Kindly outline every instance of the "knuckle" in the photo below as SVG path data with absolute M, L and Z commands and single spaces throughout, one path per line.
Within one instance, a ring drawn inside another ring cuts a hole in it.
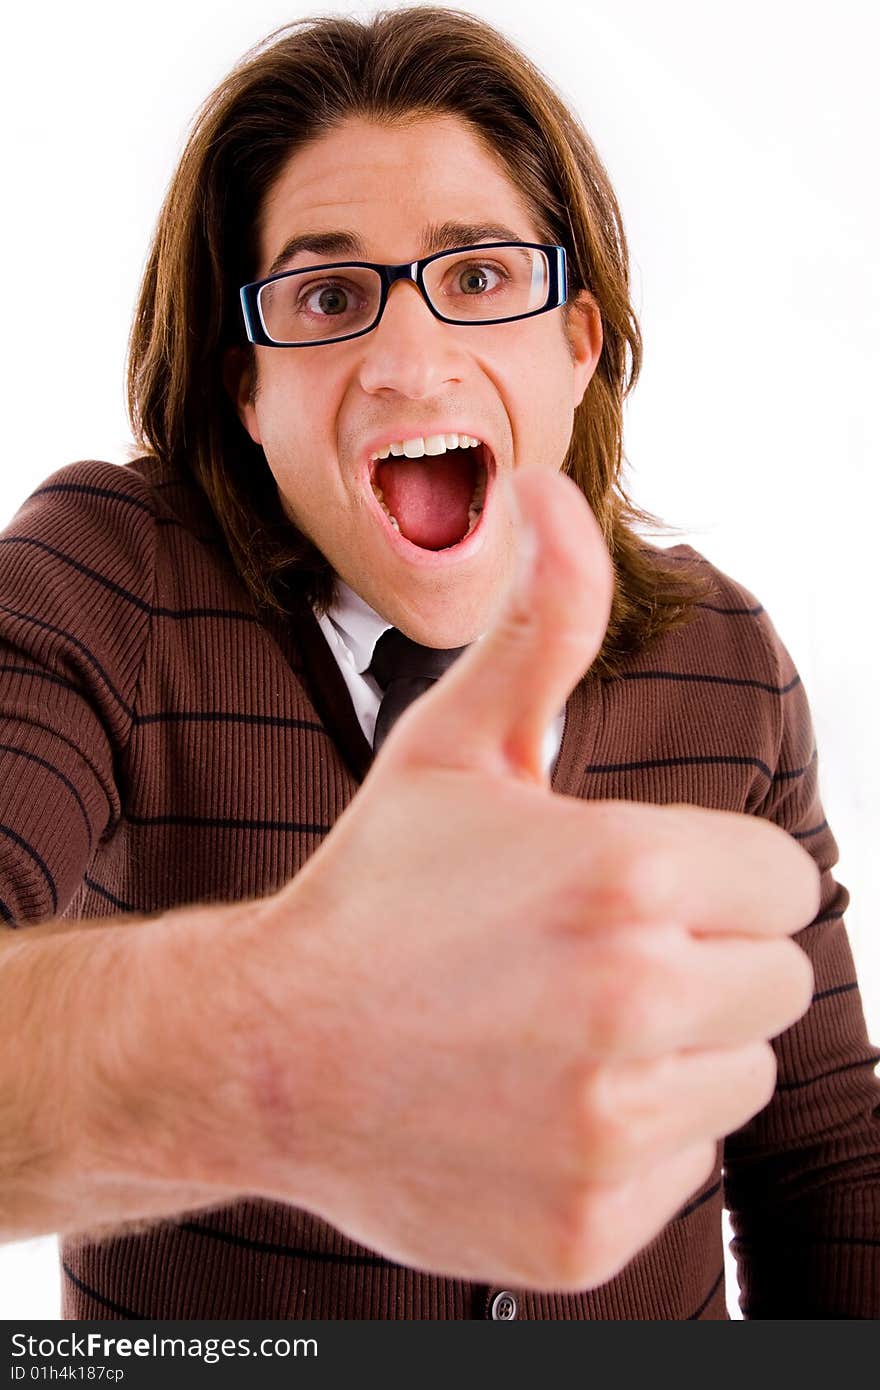
M 593 1066 L 585 1069 L 579 1080 L 574 1141 L 579 1153 L 590 1152 L 593 1148 L 595 1139 L 604 1135 L 604 1125 L 607 1109 L 607 1083 L 605 1077 L 605 1067 Z
M 769 1103 L 775 1093 L 778 1077 L 778 1062 L 776 1054 L 770 1042 L 764 1042 L 762 1046 L 763 1077 L 764 1081 L 763 1094 L 765 1098 L 765 1103 Z
M 619 1173 L 625 1158 L 628 1140 L 628 1128 L 622 1095 L 609 1068 L 598 1066 L 590 1069 L 582 1081 L 575 1140 L 578 1162 L 577 1166 L 585 1181 L 599 1179 L 609 1174 Z
M 806 849 L 800 846 L 808 862 L 805 872 L 805 892 L 809 904 L 808 921 L 812 921 L 821 909 L 822 891 L 822 875 L 819 866 Z
M 774 822 L 762 817 L 749 818 L 751 833 L 764 838 L 763 854 L 768 855 L 774 881 L 785 883 L 787 908 L 784 931 L 790 934 L 802 929 L 812 921 L 821 908 L 821 873 L 815 860 L 808 850 L 794 839 L 786 829 Z
M 770 1102 L 776 1089 L 778 1067 L 776 1055 L 770 1043 L 762 1041 L 751 1045 L 744 1050 L 744 1067 L 746 1071 L 747 1088 L 750 1096 L 750 1103 L 755 1106 L 751 1114 L 756 1114 Z
M 629 912 L 640 922 L 665 915 L 671 892 L 671 863 L 666 851 L 657 845 L 642 847 L 628 858 L 623 874 L 624 901 Z
M 643 1243 L 642 1236 L 646 1234 L 642 1217 L 632 1211 L 633 1185 L 630 1180 L 616 1186 L 596 1185 L 584 1186 L 570 1206 L 568 1222 L 557 1243 L 556 1258 L 559 1286 L 572 1290 L 584 1290 L 605 1283 L 614 1276 Z
M 561 1217 L 551 1237 L 550 1261 L 554 1286 L 561 1290 L 583 1290 L 601 1281 L 603 1244 L 595 1189 L 579 1184 L 562 1206 Z
M 787 837 L 790 845 L 796 853 L 796 862 L 793 868 L 792 903 L 797 905 L 797 918 L 796 929 L 801 929 L 812 921 L 821 909 L 821 872 L 814 858 L 807 849 L 789 836 L 787 832 L 783 832 Z M 801 892 L 795 893 L 796 887 Z
M 719 1148 L 719 1140 L 708 1139 L 695 1144 L 687 1155 L 688 1161 L 684 1184 L 686 1200 L 713 1178 L 714 1178 L 723 1154 Z
M 611 963 L 601 996 L 596 998 L 591 1023 L 592 1038 L 600 1051 L 607 1056 L 630 1055 L 634 1040 L 641 1046 L 661 1035 L 665 1026 L 666 1007 L 654 971 L 633 953 L 620 951 Z
M 722 1176 L 724 1169 L 724 1137 L 706 1136 L 690 1142 L 675 1152 L 671 1159 L 667 1161 L 666 1170 L 670 1177 L 669 1185 L 663 1189 L 663 1210 L 668 1219 L 682 1216 L 682 1207 L 690 1203 L 694 1196 L 711 1182 L 715 1185 Z
M 642 924 L 626 927 L 622 925 L 593 930 L 582 938 L 574 954 L 566 958 L 565 981 L 560 985 L 562 1005 L 579 1031 L 584 1056 L 598 1060 L 632 1056 L 634 1040 L 640 1043 L 666 1038 L 674 1021 L 675 999 L 680 995 L 677 962 L 668 959 L 676 947 L 673 941 L 665 953 Z
M 664 850 L 654 846 L 639 845 L 620 848 L 615 852 L 604 854 L 596 888 L 596 895 L 600 909 L 615 917 L 625 917 L 637 920 L 645 920 L 662 911 L 668 897 L 670 872 L 668 857 Z
M 636 856 L 630 887 L 636 901 L 639 918 L 652 919 L 666 916 L 677 899 L 677 879 L 675 861 L 667 845 L 653 844 L 641 848 Z
M 642 963 L 633 961 L 621 997 L 621 1016 L 620 1025 L 623 1031 L 622 1041 L 631 1044 L 634 1039 L 641 1044 L 658 1039 L 663 1030 L 665 1014 L 665 1008 L 662 991 L 654 974 Z
M 807 1011 L 812 1001 L 815 982 L 813 967 L 807 955 L 797 943 L 788 938 L 778 943 L 783 953 L 784 984 L 780 992 L 780 1002 L 785 1010 L 785 1019 L 780 1029 L 790 1026 Z
M 807 955 L 796 942 L 790 943 L 794 955 L 793 968 L 793 974 L 797 977 L 798 991 L 796 998 L 797 1003 L 801 1006 L 799 1015 L 805 1012 L 810 1006 L 815 988 L 815 976 L 812 963 Z
M 502 647 L 508 647 L 517 650 L 523 647 L 530 649 L 534 643 L 537 618 L 529 602 L 518 596 L 512 597 L 497 620 L 493 639 Z
M 585 1013 L 585 1043 L 587 1051 L 592 1055 L 603 1058 L 615 1055 L 621 1044 L 621 1030 L 620 1026 L 621 1012 L 619 1000 L 621 987 L 613 969 L 607 971 L 602 968 L 600 988 L 592 990 Z

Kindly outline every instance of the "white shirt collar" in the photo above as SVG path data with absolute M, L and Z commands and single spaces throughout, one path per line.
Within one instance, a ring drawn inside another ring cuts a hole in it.
M 351 654 L 355 668 L 360 674 L 364 673 L 372 660 L 375 645 L 381 635 L 393 625 L 383 618 L 364 600 L 342 580 L 337 575 L 335 598 L 327 613 L 343 645 Z
M 335 581 L 335 598 L 326 613 L 341 644 L 350 654 L 356 671 L 363 675 L 371 663 L 375 646 L 380 636 L 393 625 L 386 619 L 380 616 L 370 605 L 337 575 Z M 482 633 L 474 641 L 481 642 L 486 634 Z
M 379 686 L 367 671 L 371 662 L 375 645 L 382 633 L 393 626 L 337 576 L 334 603 L 317 620 L 329 644 L 349 691 L 357 718 L 368 742 L 372 745 L 380 695 Z M 551 772 L 560 747 L 565 718 L 565 706 L 545 732 L 543 751 L 546 771 Z M 478 642 L 484 639 L 485 633 L 474 640 Z

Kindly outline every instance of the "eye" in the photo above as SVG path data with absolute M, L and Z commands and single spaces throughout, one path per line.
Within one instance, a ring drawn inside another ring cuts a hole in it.
M 313 287 L 307 290 L 302 294 L 300 302 L 309 312 L 322 316 L 335 316 L 346 312 L 350 306 L 350 296 L 349 291 L 339 284 L 331 283 L 323 283 L 317 287 Z
M 499 280 L 506 278 L 495 268 L 485 264 L 472 263 L 456 271 L 456 289 L 466 295 L 479 295 L 491 290 Z

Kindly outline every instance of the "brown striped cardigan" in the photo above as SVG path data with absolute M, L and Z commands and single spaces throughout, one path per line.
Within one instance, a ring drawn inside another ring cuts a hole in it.
M 191 480 L 162 476 L 157 463 L 141 459 L 126 466 L 87 461 L 58 470 L 22 506 L 0 537 L 0 909 L 9 928 L 44 919 L 151 913 L 191 902 L 235 900 L 273 892 L 299 870 L 356 792 L 371 757 L 340 673 L 309 608 L 296 609 L 289 622 L 260 619 L 233 567 L 205 498 Z M 718 591 L 694 622 L 631 658 L 619 680 L 582 679 L 570 696 L 553 788 L 571 796 L 695 804 L 770 817 L 804 843 L 822 870 L 822 909 L 798 937 L 815 967 L 815 998 L 806 1015 L 774 1042 L 779 1064 L 775 1098 L 750 1123 L 718 1145 L 716 1170 L 659 1235 L 608 1284 L 579 1294 L 513 1289 L 517 1317 L 532 1319 L 724 1319 L 725 1301 L 721 1209 L 731 1213 L 743 1315 L 750 1318 L 880 1317 L 880 1091 L 843 917 L 849 894 L 831 875 L 838 848 L 822 813 L 808 702 L 790 657 L 753 595 L 705 562 Z M 400 1267 L 300 1209 L 257 1198 L 159 1223 L 142 1234 L 62 1242 L 63 1310 L 67 1318 L 492 1318 L 498 1289 Z

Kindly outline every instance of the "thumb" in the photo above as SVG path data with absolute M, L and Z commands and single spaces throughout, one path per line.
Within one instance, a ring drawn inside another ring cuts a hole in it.
M 376 761 L 384 766 L 425 766 L 494 772 L 546 784 L 541 748 L 546 729 L 600 650 L 609 619 L 614 580 L 612 563 L 600 528 L 581 490 L 566 475 L 535 466 L 516 470 L 509 482 L 512 509 L 519 513 L 514 543 L 517 551 L 517 571 L 485 636 L 471 645 L 438 682 L 406 711 L 390 734 Z

